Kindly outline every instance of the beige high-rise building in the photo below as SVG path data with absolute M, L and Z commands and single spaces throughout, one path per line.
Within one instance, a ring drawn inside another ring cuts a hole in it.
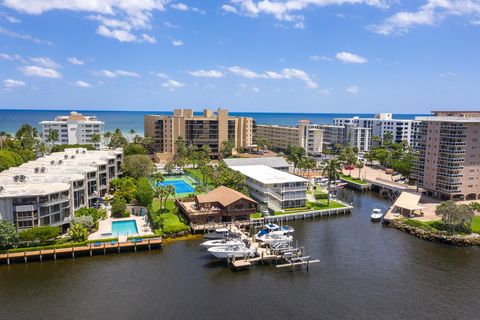
M 189 109 L 175 109 L 173 115 L 148 115 L 144 116 L 144 130 L 145 136 L 153 138 L 155 151 L 158 155 L 160 159 L 168 159 L 173 157 L 176 151 L 175 143 L 179 137 L 183 137 L 187 143 L 199 148 L 205 145 L 209 147 L 210 155 L 214 157 L 218 156 L 219 149 L 224 141 L 232 141 L 236 149 L 253 145 L 253 134 L 254 122 L 253 118 L 229 116 L 228 110 L 223 109 L 219 109 L 216 113 L 209 109 L 205 109 L 202 115 L 194 115 L 193 110 Z
M 298 146 L 303 147 L 308 154 L 313 155 L 321 154 L 323 143 L 323 129 L 316 128 L 311 126 L 309 120 L 301 120 L 297 127 L 273 125 L 256 125 L 256 139 L 266 139 L 271 142 L 273 148 L 279 151 L 285 152 L 289 145 Z
M 414 149 L 416 156 L 414 161 L 413 176 L 417 181 L 418 185 L 426 191 L 427 195 L 442 199 L 465 200 L 475 200 L 480 198 L 480 112 L 442 111 L 434 111 L 432 116 L 415 118 L 420 122 L 415 125 Z

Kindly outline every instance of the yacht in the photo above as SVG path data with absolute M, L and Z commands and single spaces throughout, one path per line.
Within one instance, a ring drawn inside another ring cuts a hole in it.
M 257 239 L 257 240 L 267 244 L 272 245 L 278 243 L 289 243 L 293 241 L 293 237 L 290 235 L 281 234 L 273 232 L 264 235 L 258 238 Z
M 285 235 L 295 232 L 293 228 L 289 226 L 281 226 L 281 227 L 273 223 L 269 223 L 264 226 L 264 228 L 259 231 L 255 236 L 256 240 L 261 241 L 262 237 L 268 234 L 272 234 Z
M 208 249 L 208 252 L 212 254 L 214 256 L 219 259 L 226 259 L 232 257 L 238 258 L 253 257 L 255 256 L 255 253 L 250 249 L 243 245 L 238 245 L 234 246 L 224 246 L 212 247 Z
M 212 240 L 217 239 L 234 238 L 238 238 L 239 236 L 238 234 L 233 232 L 226 228 L 220 228 L 216 229 L 212 232 L 205 234 L 204 237 L 206 239 Z
M 207 248 L 222 246 L 240 246 L 245 245 L 241 240 L 237 239 L 218 239 L 214 240 L 209 240 L 202 243 L 201 246 Z
M 376 222 L 382 221 L 381 220 L 383 216 L 383 214 L 381 210 L 382 209 L 375 208 L 372 210 L 371 217 L 371 221 Z

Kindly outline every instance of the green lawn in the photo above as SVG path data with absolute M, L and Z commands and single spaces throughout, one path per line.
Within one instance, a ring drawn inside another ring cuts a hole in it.
M 313 210 L 321 210 L 330 209 L 341 208 L 345 207 L 345 205 L 341 203 L 332 200 L 331 199 L 329 204 L 326 203 L 329 201 L 325 200 L 320 200 L 322 201 L 318 201 L 315 203 L 308 203 L 307 206 Z
M 160 204 L 158 199 L 154 199 L 154 200 L 151 206 L 151 213 L 152 219 L 155 229 L 155 233 L 158 234 L 160 230 L 164 234 L 172 234 L 189 230 L 189 227 L 186 223 L 182 221 L 178 215 L 178 211 L 174 203 L 174 199 L 168 199 L 164 208 L 160 211 Z
M 186 171 L 198 181 L 198 182 L 202 184 L 204 180 L 204 176 L 200 170 L 200 169 L 196 168 L 198 169 L 186 169 Z M 211 185 L 211 181 L 209 177 L 207 177 L 206 180 L 207 184 Z
M 255 213 L 250 215 L 250 219 L 262 218 L 262 213 L 258 212 Z
M 315 210 L 322 210 L 329 209 L 342 208 L 346 206 L 338 202 L 331 200 L 329 205 L 327 205 L 327 200 L 320 200 L 322 201 L 318 201 L 315 203 L 311 202 L 307 203 L 306 207 L 298 208 L 286 209 L 284 213 L 280 211 L 273 213 L 276 215 L 290 214 L 302 212 L 307 212 Z
M 472 220 L 472 232 L 479 233 L 480 235 L 480 216 L 475 216 Z
M 368 184 L 368 183 L 361 179 L 355 178 L 347 175 L 341 174 L 340 175 L 340 179 L 354 183 L 362 185 L 364 185 Z

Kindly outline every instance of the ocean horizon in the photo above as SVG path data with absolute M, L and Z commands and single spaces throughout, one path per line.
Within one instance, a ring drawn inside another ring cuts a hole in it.
M 46 120 L 53 120 L 56 116 L 65 115 L 72 111 L 76 111 L 86 115 L 94 115 L 101 121 L 105 122 L 105 131 L 112 131 L 119 127 L 122 132 L 126 133 L 133 129 L 138 135 L 143 135 L 144 129 L 143 121 L 144 115 L 153 114 L 168 115 L 173 113 L 173 111 L 135 111 L 93 110 L 59 109 L 54 110 L 14 109 L 0 109 L 0 130 L 9 133 L 15 133 L 22 124 L 27 123 L 41 130 L 39 122 Z M 329 124 L 333 124 L 333 119 L 339 117 L 351 117 L 355 116 L 364 117 L 373 117 L 376 113 L 292 113 L 280 112 L 276 113 L 272 112 L 230 112 L 231 115 L 238 116 L 246 116 L 254 118 L 257 124 L 275 124 L 280 125 L 293 126 L 297 124 L 299 120 L 309 120 L 313 123 Z M 412 119 L 425 114 L 406 114 L 394 113 L 393 117 L 399 119 Z M 194 111 L 195 114 L 201 114 L 202 111 Z

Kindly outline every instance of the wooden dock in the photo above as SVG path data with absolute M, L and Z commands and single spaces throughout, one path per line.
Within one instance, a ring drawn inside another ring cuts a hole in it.
M 55 260 L 59 258 L 74 258 L 77 256 L 91 256 L 99 254 L 105 255 L 108 253 L 119 253 L 127 251 L 149 250 L 160 247 L 162 244 L 162 238 L 150 238 L 135 241 L 119 242 L 114 243 L 110 242 L 103 242 L 98 244 L 94 243 L 88 245 L 75 247 L 53 249 L 49 249 L 34 251 L 27 251 L 11 253 L 0 254 L 0 263 L 4 263 L 8 264 L 16 262 L 20 262 L 27 263 L 31 261 L 38 261 L 42 262 L 45 259 Z
M 310 263 L 317 263 L 321 261 L 311 259 L 310 256 L 304 256 L 304 248 L 293 248 L 293 247 L 278 249 L 274 249 L 262 246 L 262 243 L 256 242 L 254 237 L 252 237 L 246 232 L 240 229 L 235 226 L 231 226 L 231 231 L 241 234 L 241 238 L 250 242 L 251 244 L 250 248 L 256 253 L 255 257 L 250 257 L 238 258 L 232 257 L 228 259 L 227 263 L 232 269 L 237 271 L 250 269 L 251 266 L 257 264 L 277 264 L 277 268 L 290 267 L 290 271 L 294 271 L 294 269 L 305 265 L 308 272 Z

